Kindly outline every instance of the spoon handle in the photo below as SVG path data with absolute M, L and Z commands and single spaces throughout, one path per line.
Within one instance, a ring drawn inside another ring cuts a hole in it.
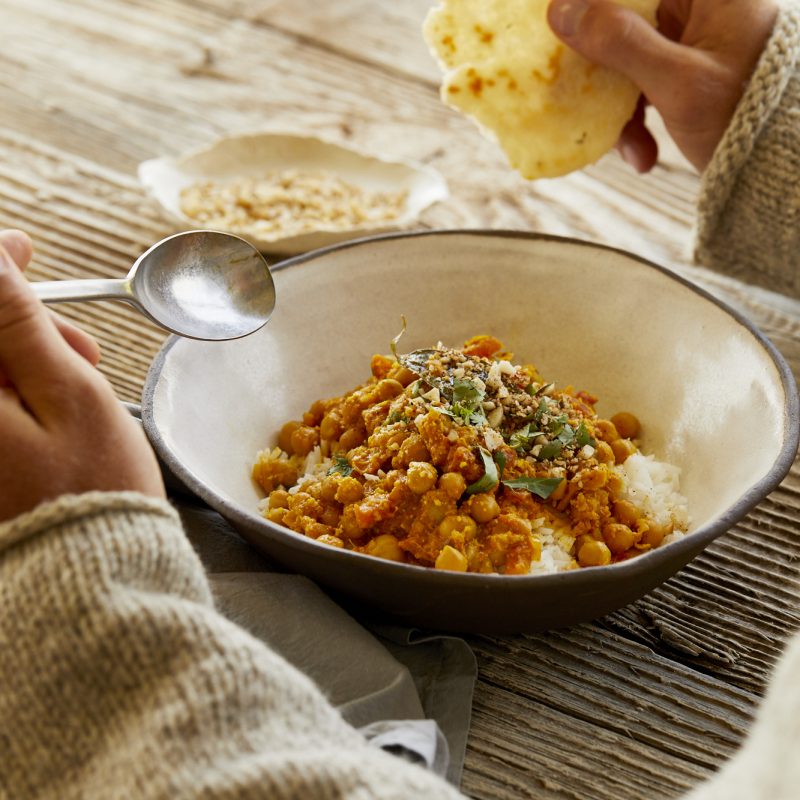
M 31 286 L 39 299 L 46 303 L 88 300 L 113 299 L 132 301 L 134 300 L 128 279 L 87 279 L 81 280 L 47 281 L 33 282 Z

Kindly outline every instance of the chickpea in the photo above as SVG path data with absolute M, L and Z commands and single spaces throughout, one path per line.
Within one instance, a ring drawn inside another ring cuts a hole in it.
M 317 429 L 306 426 L 299 426 L 291 435 L 291 442 L 292 452 L 297 455 L 302 456 L 308 455 L 318 443 L 319 438 Z
M 393 534 L 381 534 L 370 541 L 365 548 L 365 552 L 373 556 L 389 560 L 403 562 L 405 559 L 404 551 L 400 548 L 398 540 Z
M 468 504 L 468 512 L 477 523 L 485 523 L 490 521 L 499 515 L 500 511 L 500 507 L 493 495 L 486 493 L 482 493 L 473 496 Z
M 290 455 L 294 453 L 291 442 L 291 437 L 297 429 L 301 427 L 301 423 L 297 421 L 289 421 L 283 425 L 278 436 L 278 446 L 282 450 Z
M 322 419 L 320 426 L 320 435 L 322 439 L 333 441 L 338 439 L 342 434 L 343 428 L 341 420 L 338 416 L 328 412 Z
M 323 535 L 332 535 L 333 529 L 329 526 L 314 520 L 307 519 L 303 527 L 304 534 L 310 538 L 317 539 Z
M 414 461 L 409 464 L 407 474 L 407 480 L 409 488 L 416 494 L 423 494 L 431 489 L 436 483 L 438 477 L 436 468 L 430 463 L 418 461 Z
M 615 518 L 621 523 L 630 527 L 634 526 L 640 516 L 640 512 L 632 502 L 624 500 L 618 500 L 613 503 L 613 513 Z
M 424 518 L 430 525 L 438 525 L 445 517 L 448 513 L 448 506 L 434 493 L 427 494 L 422 498 L 420 516 Z
M 466 481 L 460 473 L 456 472 L 449 472 L 442 474 L 439 480 L 438 487 L 441 490 L 449 497 L 454 500 L 458 500 L 462 495 L 466 488 Z
M 343 540 L 337 536 L 328 533 L 320 535 L 317 539 L 317 541 L 322 542 L 330 546 L 338 547 L 339 548 L 343 548 L 344 544 Z
M 448 538 L 455 533 L 459 533 L 463 534 L 465 540 L 470 540 L 474 538 L 477 533 L 477 524 L 472 518 L 466 515 L 451 515 L 444 518 L 437 528 L 441 535 Z
M 389 377 L 378 382 L 375 387 L 375 393 L 378 399 L 383 400 L 391 399 L 402 393 L 404 388 L 400 382 Z
M 619 497 L 625 489 L 625 485 L 620 477 L 612 472 L 608 477 L 608 482 L 606 486 L 612 497 Z
M 299 514 L 313 519 L 317 519 L 322 509 L 320 503 L 309 493 L 303 491 L 299 491 L 294 494 L 289 495 L 288 502 L 288 507 Z
M 289 504 L 289 494 L 286 490 L 280 489 L 275 489 L 269 496 L 269 508 L 271 509 L 288 508 Z
M 319 520 L 323 524 L 332 528 L 336 528 L 338 526 L 341 516 L 340 510 L 334 505 L 325 505 L 320 515 Z
M 363 443 L 366 437 L 365 434 L 366 432 L 357 427 L 355 428 L 349 428 L 342 433 L 339 440 L 339 447 L 346 452 L 351 450 Z
M 627 458 L 637 452 L 636 446 L 628 439 L 618 439 L 611 443 L 611 448 L 614 454 L 615 460 L 617 464 L 621 464 L 625 462 Z
M 414 461 L 423 462 L 427 462 L 430 458 L 430 453 L 422 438 L 419 434 L 410 434 L 403 442 L 399 450 L 397 455 L 393 461 L 393 465 L 400 467 L 406 467 Z
M 467 572 L 468 562 L 467 557 L 459 551 L 447 544 L 437 557 L 435 563 L 435 568 L 443 570 L 463 572 Z
M 266 518 L 270 521 L 279 524 L 283 524 L 287 512 L 287 508 L 272 508 L 267 512 Z
M 355 513 L 355 507 L 351 505 L 346 507 L 343 511 L 337 531 L 340 538 L 345 539 L 359 539 L 366 535 L 366 530 L 358 525 Z
M 628 412 L 619 412 L 611 417 L 611 421 L 616 428 L 621 438 L 626 439 L 633 439 L 637 437 L 640 431 L 640 423 L 636 416 Z
M 615 463 L 614 453 L 611 447 L 606 441 L 598 440 L 596 443 L 594 456 L 600 464 L 611 464 Z
M 311 405 L 308 413 L 314 416 L 316 420 L 315 424 L 319 424 L 319 422 L 325 414 L 326 410 L 326 402 L 323 400 L 316 400 Z
M 381 379 L 387 376 L 392 370 L 395 364 L 392 359 L 387 356 L 376 354 L 372 356 L 371 363 L 371 371 L 374 377 Z
M 649 522 L 647 530 L 644 531 L 641 542 L 654 548 L 660 546 L 665 536 L 673 532 L 674 527 L 672 522 L 665 524 L 661 524 L 654 522 Z
M 637 538 L 635 533 L 626 525 L 618 523 L 608 523 L 603 530 L 603 536 L 608 549 L 615 555 L 620 555 L 630 549 L 634 544 Z
M 611 559 L 611 554 L 609 549 L 605 543 L 595 540 L 591 540 L 583 544 L 579 549 L 577 558 L 578 562 L 581 567 L 601 566 L 609 564 Z
M 348 505 L 360 501 L 363 497 L 363 487 L 359 481 L 355 478 L 349 476 L 344 478 L 339 482 L 337 490 L 335 494 L 335 499 L 339 502 Z
M 597 490 L 602 488 L 606 485 L 608 476 L 607 472 L 603 469 L 587 469 L 578 474 L 579 481 L 585 490 Z
M 574 551 L 578 553 L 584 544 L 598 540 L 591 534 L 581 534 L 576 538 L 575 543 Z
M 594 426 L 597 438 L 610 444 L 612 442 L 620 438 L 619 434 L 614 423 L 609 420 L 600 419 L 600 420 L 595 421 Z
M 331 502 L 335 501 L 337 492 L 339 485 L 339 479 L 334 475 L 329 475 L 322 480 L 319 495 L 321 499 L 327 502 Z

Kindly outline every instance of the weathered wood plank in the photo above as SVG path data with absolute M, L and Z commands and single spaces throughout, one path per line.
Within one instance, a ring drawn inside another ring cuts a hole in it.
M 566 632 L 510 638 L 470 637 L 481 667 L 470 740 L 469 765 L 463 788 L 472 796 L 483 798 L 510 798 L 527 797 L 545 800 L 607 797 L 619 800 L 676 797 L 708 775 L 736 749 L 750 722 L 753 696 L 673 662 L 587 624 Z

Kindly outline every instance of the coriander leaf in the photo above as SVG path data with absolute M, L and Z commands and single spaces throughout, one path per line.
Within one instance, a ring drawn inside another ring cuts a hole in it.
M 340 474 L 346 477 L 351 475 L 353 468 L 346 456 L 340 455 L 334 455 L 333 460 L 334 462 L 327 472 L 327 475 L 332 475 L 336 473 Z
M 508 440 L 509 446 L 517 450 L 529 450 L 531 447 L 535 438 L 543 433 L 537 430 L 531 431 L 529 423 L 522 428 L 512 433 Z
M 575 431 L 570 425 L 565 423 L 557 435 L 556 440 L 560 442 L 565 446 L 571 444 L 575 438 Z
M 477 481 L 467 487 L 466 494 L 470 495 L 478 493 L 488 492 L 497 486 L 499 481 L 497 466 L 489 452 L 483 448 L 478 448 L 483 461 L 485 472 L 483 476 Z
M 560 484 L 563 478 L 542 478 L 521 477 L 502 481 L 503 485 L 511 489 L 524 489 L 534 494 L 543 499 L 547 499 Z
M 577 445 L 580 447 L 587 445 L 594 447 L 596 446 L 596 441 L 590 434 L 583 421 L 582 421 L 576 431 L 575 438 Z
M 402 327 L 401 331 L 391 340 L 390 345 L 391 351 L 396 361 L 400 361 L 397 352 L 397 345 L 399 341 L 403 335 L 406 331 L 407 326 L 407 322 L 405 316 L 401 314 Z
M 499 469 L 499 478 L 501 481 L 503 475 L 507 460 L 505 454 L 500 450 L 494 452 L 494 459 Z
M 543 445 L 537 457 L 539 461 L 557 458 L 561 454 L 563 449 L 563 445 L 560 441 L 556 440 Z
M 534 419 L 537 423 L 541 420 L 542 416 L 548 412 L 549 408 L 549 404 L 546 398 L 542 398 L 536 411 L 534 414 Z
M 452 398 L 452 402 L 461 404 L 473 411 L 482 403 L 485 393 L 469 380 L 456 379 L 453 381 Z

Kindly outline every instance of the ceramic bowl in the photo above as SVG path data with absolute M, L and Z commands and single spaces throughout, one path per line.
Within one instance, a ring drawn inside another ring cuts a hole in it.
M 308 576 L 365 611 L 432 629 L 501 633 L 541 630 L 596 618 L 629 603 L 667 579 L 746 514 L 778 484 L 792 463 L 798 444 L 798 401 L 792 373 L 774 347 L 742 316 L 676 275 L 624 252 L 582 242 L 519 233 L 453 231 L 384 236 L 337 246 L 286 261 L 274 269 L 278 303 L 270 324 L 252 336 L 231 342 L 207 343 L 173 337 L 162 350 L 149 373 L 142 405 L 145 427 L 159 455 L 193 491 L 228 519 L 250 543 L 286 566 Z M 642 449 L 679 466 L 691 517 L 691 533 L 681 540 L 620 564 L 541 576 L 511 576 L 453 573 L 390 562 L 326 546 L 264 520 L 256 510 L 261 495 L 249 477 L 257 450 L 273 445 L 282 422 L 299 417 L 315 399 L 338 395 L 367 379 L 371 355 L 386 352 L 404 314 L 409 323 L 402 350 L 431 346 L 438 341 L 457 346 L 476 333 L 496 334 L 520 362 L 534 363 L 549 380 L 586 389 L 600 397 L 600 415 L 632 410 L 644 424 Z
M 172 217 L 191 228 L 202 227 L 202 223 L 186 215 L 181 208 L 180 196 L 183 189 L 199 181 L 224 181 L 237 178 L 259 176 L 288 169 L 295 169 L 306 172 L 328 172 L 355 186 L 371 191 L 392 192 L 407 191 L 406 201 L 401 215 L 389 223 L 364 225 L 343 230 L 322 228 L 295 235 L 287 235 L 279 231 L 259 235 L 243 229 L 229 231 L 243 236 L 265 253 L 293 254 L 382 231 L 406 227 L 414 223 L 424 208 L 448 197 L 447 183 L 438 172 L 428 166 L 382 159 L 314 137 L 275 133 L 256 133 L 223 138 L 206 147 L 188 152 L 174 158 L 157 158 L 140 163 L 138 172 L 141 183 Z

